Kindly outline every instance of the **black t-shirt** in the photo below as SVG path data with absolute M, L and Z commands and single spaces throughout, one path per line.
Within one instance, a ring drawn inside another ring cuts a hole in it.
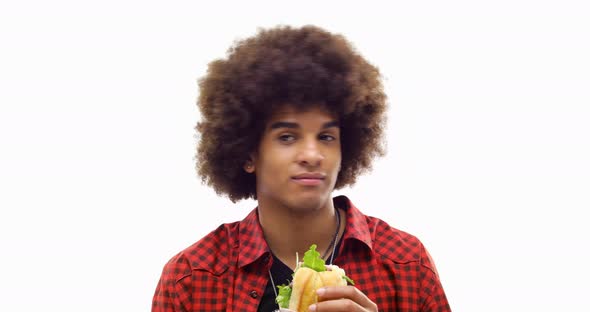
M 271 273 L 276 286 L 289 284 L 292 279 L 293 271 L 286 265 L 281 261 L 278 258 L 274 257 L 273 262 L 271 269 Z M 271 312 L 277 310 L 279 307 L 275 300 L 276 298 L 272 283 L 269 276 L 268 282 L 266 287 L 260 304 L 258 308 L 258 312 Z

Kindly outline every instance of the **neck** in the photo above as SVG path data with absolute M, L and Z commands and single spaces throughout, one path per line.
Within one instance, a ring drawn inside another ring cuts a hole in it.
M 330 246 L 334 238 L 334 234 L 338 231 L 338 237 L 341 237 L 344 230 L 344 214 L 342 214 L 335 208 L 331 199 L 321 206 L 316 209 L 307 210 L 303 212 L 296 209 L 289 209 L 286 207 L 280 207 L 276 205 L 271 206 L 259 200 L 259 219 L 267 242 L 274 255 L 293 270 L 296 265 L 296 252 L 301 260 L 304 254 L 312 244 L 317 244 L 317 250 L 321 255 L 330 254 L 333 246 Z M 340 213 L 341 220 L 340 225 L 337 224 L 336 213 Z

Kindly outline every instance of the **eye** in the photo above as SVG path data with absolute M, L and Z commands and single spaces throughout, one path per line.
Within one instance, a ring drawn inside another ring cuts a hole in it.
M 319 134 L 319 139 L 323 141 L 332 141 L 336 140 L 336 137 L 332 135 L 328 134 L 321 134 L 320 136 Z
M 279 141 L 288 143 L 293 141 L 295 140 L 295 136 L 291 134 L 286 133 L 284 134 L 279 135 L 278 139 Z

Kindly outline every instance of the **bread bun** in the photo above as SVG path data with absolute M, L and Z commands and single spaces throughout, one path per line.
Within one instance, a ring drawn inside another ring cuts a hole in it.
M 307 309 L 310 305 L 318 302 L 318 297 L 316 293 L 317 289 L 328 286 L 346 286 L 347 282 L 343 279 L 344 271 L 336 266 L 327 266 L 328 270 L 326 271 L 318 272 L 312 269 L 305 267 L 300 268 L 294 273 L 291 297 L 289 303 L 289 309 L 298 312 L 307 312 Z

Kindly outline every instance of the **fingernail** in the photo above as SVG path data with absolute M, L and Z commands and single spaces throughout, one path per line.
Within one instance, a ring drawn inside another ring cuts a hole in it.
M 308 311 L 315 312 L 317 308 L 316 304 L 312 304 L 314 305 L 309 306 Z
M 323 296 L 325 292 L 325 289 L 323 288 L 321 288 L 316 291 L 316 292 L 318 296 Z

